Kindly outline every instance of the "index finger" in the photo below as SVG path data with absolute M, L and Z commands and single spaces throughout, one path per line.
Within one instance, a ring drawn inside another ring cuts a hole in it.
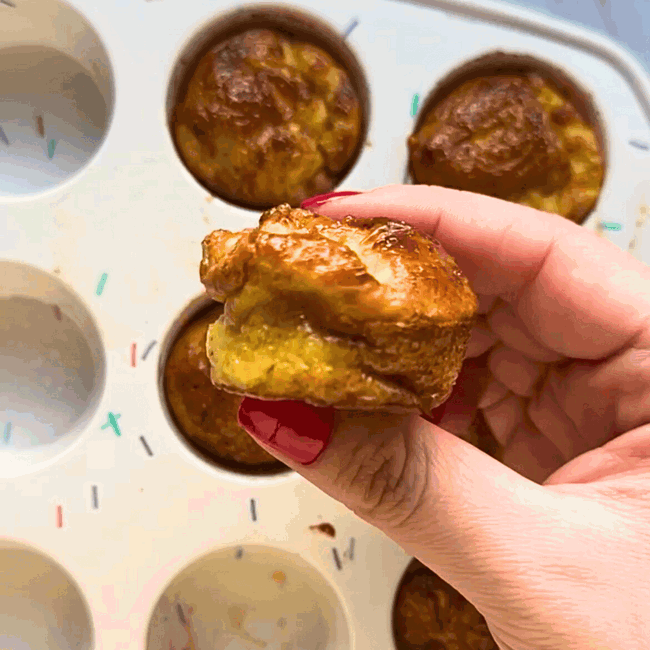
M 351 215 L 355 217 L 386 217 L 404 221 L 437 238 L 467 276 L 475 292 L 485 296 L 497 296 L 510 303 L 532 336 L 549 349 L 565 356 L 589 359 L 602 358 L 631 345 L 650 345 L 650 272 L 648 267 L 606 240 L 561 217 L 490 197 L 445 188 L 428 186 L 392 185 L 357 195 L 337 198 L 315 208 L 317 212 L 335 218 Z

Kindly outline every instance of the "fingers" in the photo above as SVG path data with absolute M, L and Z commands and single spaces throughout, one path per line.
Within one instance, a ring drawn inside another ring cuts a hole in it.
M 650 269 L 612 244 L 581 227 L 560 217 L 489 197 L 437 187 L 395 185 L 352 196 L 339 198 L 318 206 L 318 212 L 337 218 L 350 214 L 360 217 L 384 216 L 405 221 L 437 237 L 463 270 L 477 293 L 500 297 L 511 305 L 532 339 L 545 348 L 561 355 L 593 359 L 601 358 L 619 350 L 639 334 L 646 319 L 650 318 Z
M 530 360 L 520 352 L 500 344 L 492 350 L 489 359 L 489 367 L 493 376 L 517 396 L 526 397 L 532 396 L 535 386 L 543 375 L 545 366 Z
M 529 417 L 537 429 L 545 432 L 545 435 L 561 453 L 564 463 L 596 444 L 596 439 L 590 445 L 582 437 L 580 428 L 565 410 L 563 396 L 565 391 L 554 387 L 555 376 L 549 377 L 540 395 L 531 401 L 528 410 Z
M 616 438 L 622 433 L 650 423 L 650 350 L 630 349 L 601 363 L 587 362 L 547 367 L 499 343 L 487 355 L 486 365 L 491 376 L 478 399 L 477 407 L 481 409 L 493 435 L 505 449 L 502 459 L 513 468 L 534 480 L 565 463 Z M 550 460 L 539 473 L 531 474 L 532 468 L 538 462 L 537 453 L 550 454 Z M 442 419 L 439 425 L 449 430 Z
M 548 477 L 544 484 L 549 485 L 558 485 L 580 483 L 608 482 L 612 479 L 624 476 L 631 478 L 644 491 L 643 498 L 647 499 L 647 481 L 650 476 L 650 426 L 643 426 L 627 433 L 609 442 L 601 447 L 591 450 L 575 458 Z M 643 474 L 647 477 L 645 482 L 641 482 L 636 478 L 639 474 Z
M 472 330 L 467 349 L 466 356 L 468 358 L 478 357 L 490 349 L 498 340 L 497 336 L 492 332 L 484 319 L 479 318 Z
M 550 370 L 539 388 L 539 396 L 531 401 L 528 412 L 535 425 L 548 436 L 567 461 L 628 431 L 650 423 L 650 348 L 626 350 L 600 363 L 588 362 L 574 363 L 568 368 L 555 367 Z
M 524 419 L 525 405 L 521 398 L 513 394 L 509 394 L 497 403 L 487 408 L 483 409 L 484 416 L 492 433 L 499 443 L 505 447 Z
M 529 359 L 545 363 L 551 363 L 559 361 L 563 358 L 560 354 L 553 352 L 531 337 L 521 320 L 515 313 L 511 305 L 500 300 L 487 317 L 488 327 L 498 338 L 511 348 L 523 354 Z
M 509 389 L 495 379 L 492 379 L 485 390 L 478 403 L 478 407 L 482 409 L 495 405 L 506 397 L 509 393 Z
M 565 459 L 550 439 L 540 433 L 529 423 L 523 422 L 509 439 L 502 452 L 501 459 L 504 464 L 518 473 L 536 483 L 542 483 L 565 463 Z

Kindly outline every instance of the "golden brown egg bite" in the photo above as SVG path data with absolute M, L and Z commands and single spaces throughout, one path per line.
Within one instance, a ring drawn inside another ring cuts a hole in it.
M 233 392 L 270 400 L 295 399 L 318 405 L 349 409 L 376 409 L 429 412 L 448 397 L 463 362 L 478 300 L 454 260 L 444 252 L 439 243 L 405 223 L 382 219 L 356 219 L 349 217 L 339 221 L 285 204 L 261 214 L 258 227 L 237 232 L 217 230 L 204 239 L 200 276 L 210 297 L 224 304 L 224 313 L 209 329 L 207 346 L 213 384 Z
M 220 42 L 204 54 L 191 74 L 183 96 L 173 112 L 172 125 L 177 147 L 187 167 L 201 183 L 213 193 L 240 204 L 264 208 L 286 202 L 296 206 L 310 196 L 332 190 L 347 172 L 357 152 L 362 136 L 362 111 L 359 97 L 346 70 L 324 49 L 310 42 L 292 38 L 279 30 L 255 28 L 239 33 Z
M 171 411 L 181 433 L 193 447 L 197 447 L 210 458 L 231 468 L 264 470 L 268 472 L 281 471 L 285 466 L 265 451 L 238 425 L 237 417 L 241 396 L 226 392 L 215 387 L 210 380 L 210 366 L 207 355 L 206 342 L 208 328 L 223 312 L 222 306 L 215 306 L 206 314 L 195 320 L 182 330 L 172 347 L 164 369 L 164 391 Z
M 398 590 L 393 615 L 393 626 L 397 650 L 498 650 L 498 646 L 491 635 L 484 618 L 471 603 L 446 582 L 417 560 L 413 560 L 407 570 Z
M 533 72 L 517 74 L 498 74 L 481 76 L 467 80 L 433 103 L 408 141 L 411 174 L 416 183 L 442 186 L 485 194 L 561 215 L 580 224 L 595 205 L 603 182 L 604 158 L 596 129 L 578 109 L 575 102 L 550 79 Z

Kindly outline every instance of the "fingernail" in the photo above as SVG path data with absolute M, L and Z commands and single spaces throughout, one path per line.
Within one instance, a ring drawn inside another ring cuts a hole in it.
M 303 402 L 291 401 L 263 401 L 247 397 L 243 399 L 238 412 L 238 423 L 257 441 L 286 457 L 303 465 L 311 464 L 317 459 L 328 445 L 334 423 L 334 409 L 328 408 L 314 407 Z
M 339 192 L 331 192 L 311 197 L 302 202 L 300 207 L 304 209 L 310 209 L 321 205 L 331 200 L 331 199 L 361 194 L 361 192 L 355 191 L 341 191 Z

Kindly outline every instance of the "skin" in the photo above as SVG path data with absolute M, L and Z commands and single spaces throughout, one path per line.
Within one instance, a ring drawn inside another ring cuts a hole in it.
M 356 196 L 336 198 L 313 210 L 335 218 L 384 216 L 402 220 L 433 234 L 456 260 L 479 297 L 481 317 L 471 336 L 468 358 L 490 351 L 487 368 L 462 376 L 449 403 L 434 414 L 435 425 L 421 417 L 339 412 L 329 445 L 315 462 L 305 467 L 268 448 L 307 479 L 385 533 L 462 593 L 483 615 L 502 650 L 647 650 L 650 643 L 650 269 L 607 241 L 560 217 L 484 196 L 427 186 L 390 186 Z M 476 408 L 481 408 L 503 449 L 503 464 L 453 435 L 469 422 Z

